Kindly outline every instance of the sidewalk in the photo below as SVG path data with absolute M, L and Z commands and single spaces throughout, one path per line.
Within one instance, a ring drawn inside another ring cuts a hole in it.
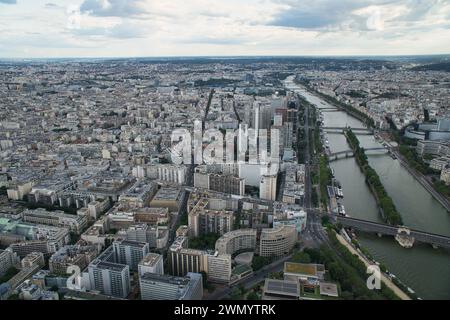
M 381 281 L 389 288 L 402 300 L 411 300 L 411 298 L 406 294 L 396 285 L 383 273 L 381 273 Z M 362 262 L 368 267 L 371 263 L 343 238 L 340 234 L 336 233 L 336 236 L 340 243 L 344 245 L 351 253 L 357 255 Z

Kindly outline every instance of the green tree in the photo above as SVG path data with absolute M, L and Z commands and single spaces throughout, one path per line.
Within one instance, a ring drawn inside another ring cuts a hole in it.
M 300 252 L 296 252 L 292 257 L 291 261 L 297 263 L 311 263 L 311 259 L 307 252 L 298 251 Z
M 254 255 L 252 262 L 252 269 L 256 271 L 262 268 L 266 265 L 270 264 L 271 260 L 272 259 L 268 258 Z
M 242 293 L 240 289 L 236 287 L 234 287 L 231 292 L 230 294 L 230 298 L 233 300 L 241 300 L 242 296 Z
M 254 291 L 250 292 L 247 296 L 247 300 L 260 300 L 260 298 L 258 294 L 255 292 Z

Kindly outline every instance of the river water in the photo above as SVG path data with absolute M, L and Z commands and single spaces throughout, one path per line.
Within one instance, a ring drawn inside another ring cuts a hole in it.
M 359 233 L 358 238 L 362 246 L 368 249 L 374 258 L 384 265 L 404 283 L 411 288 L 423 299 L 450 299 L 450 252 L 442 249 L 434 249 L 428 245 L 416 243 L 413 248 L 407 249 L 401 247 L 393 238 Z M 398 161 L 393 159 L 388 154 L 376 153 L 368 155 L 370 164 L 377 172 L 388 193 L 392 198 L 403 219 L 404 225 L 414 229 L 450 236 L 450 215 L 446 211 Z M 345 196 L 344 203 L 347 214 L 352 217 L 378 222 L 382 222 L 377 205 L 354 158 L 344 158 L 329 164 L 335 171 L 336 178 L 341 182 Z M 364 127 L 362 122 L 342 111 L 324 111 L 324 126 L 331 127 L 343 127 L 348 125 L 354 127 Z M 329 109 L 334 107 L 291 82 L 293 77 L 289 77 L 285 82 L 286 87 L 299 93 L 307 100 L 321 109 Z M 327 133 L 331 153 L 350 149 L 343 134 L 337 134 Z M 371 135 L 357 135 L 363 147 L 378 147 L 382 145 Z

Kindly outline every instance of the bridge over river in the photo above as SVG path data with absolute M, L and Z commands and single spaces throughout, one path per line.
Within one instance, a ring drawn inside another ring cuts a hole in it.
M 329 160 L 329 162 L 335 161 L 339 159 L 346 158 L 354 157 L 354 151 L 352 150 L 343 150 L 345 151 L 341 151 L 328 154 Z M 386 147 L 375 147 L 371 148 L 364 148 L 365 153 L 366 152 L 379 151 L 389 152 L 389 149 Z
M 324 126 L 320 128 L 327 133 L 343 133 L 347 130 L 350 129 L 357 135 L 372 135 L 374 134 L 374 130 L 369 128 L 357 127 L 336 127 Z
M 343 226 L 352 228 L 357 230 L 376 233 L 379 235 L 385 235 L 394 236 L 401 245 L 404 245 L 404 239 L 412 245 L 415 241 L 430 244 L 434 247 L 440 247 L 450 249 L 450 237 L 407 228 L 407 227 L 400 226 L 400 227 L 384 224 L 343 216 L 333 215 L 337 222 L 342 224 Z

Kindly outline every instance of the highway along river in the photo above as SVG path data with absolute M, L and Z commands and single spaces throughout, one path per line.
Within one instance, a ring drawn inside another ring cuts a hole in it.
M 404 283 L 415 291 L 418 296 L 424 299 L 450 299 L 450 253 L 442 249 L 434 249 L 428 245 L 415 243 L 413 248 L 407 249 L 403 248 L 391 237 L 379 237 L 375 235 L 358 233 L 358 238 L 361 245 L 369 250 L 373 257 L 379 262 L 383 264 Z M 450 215 L 401 165 L 387 154 L 378 154 L 368 155 L 370 164 L 377 172 L 388 193 L 392 198 L 403 219 L 404 225 L 414 229 L 450 236 Z M 344 203 L 347 215 L 353 217 L 378 222 L 382 222 L 376 203 L 354 158 L 345 158 L 333 162 L 329 165 L 334 169 L 336 177 L 341 183 L 344 191 Z M 362 122 L 342 111 L 329 111 L 333 106 L 305 90 L 300 86 L 292 84 L 292 76 L 285 81 L 286 87 L 297 92 L 319 108 L 329 110 L 323 111 L 325 127 L 343 127 L 347 125 L 354 127 L 364 127 Z M 333 153 L 350 149 L 343 134 L 327 133 L 330 148 Z M 363 147 L 381 147 L 380 143 L 376 141 L 373 135 L 357 135 Z

